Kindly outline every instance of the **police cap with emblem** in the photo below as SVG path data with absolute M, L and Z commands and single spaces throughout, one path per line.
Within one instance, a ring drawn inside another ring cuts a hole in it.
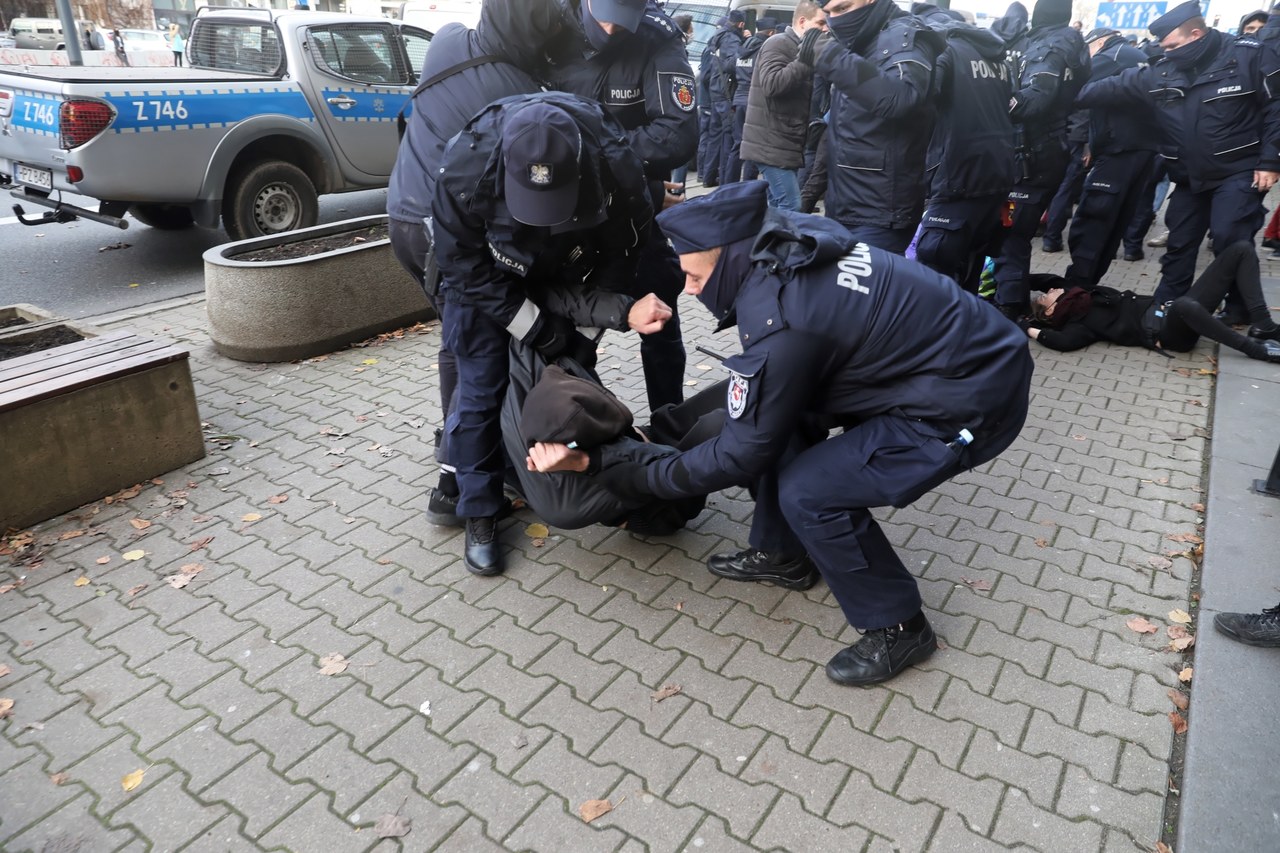
M 1197 0 L 1190 0 L 1174 7 L 1150 23 L 1148 29 L 1158 40 L 1162 41 L 1176 29 L 1183 24 L 1193 19 L 1203 17 L 1203 13 Z
M 775 31 L 778 27 L 778 22 L 775 18 L 766 16 L 758 19 L 756 24 L 757 32 Z
M 765 181 L 748 181 L 731 184 L 706 195 L 693 198 L 677 204 L 660 214 L 657 221 L 663 232 L 668 238 L 677 254 L 688 254 L 724 246 L 753 236 L 760 230 L 767 206 L 766 191 L 767 186 Z
M 1090 44 L 1096 41 L 1108 39 L 1113 36 L 1120 35 L 1119 31 L 1112 28 L 1095 28 L 1088 33 L 1084 38 L 1085 44 Z
M 503 129 L 504 189 L 505 201 L 513 217 L 523 223 L 536 226 L 552 226 L 562 224 L 572 217 L 578 202 L 580 173 L 581 133 L 574 119 L 562 109 L 546 103 L 533 103 L 521 108 L 507 119 Z
M 590 0 L 590 14 L 598 22 L 618 25 L 630 32 L 635 32 L 644 16 L 648 0 Z

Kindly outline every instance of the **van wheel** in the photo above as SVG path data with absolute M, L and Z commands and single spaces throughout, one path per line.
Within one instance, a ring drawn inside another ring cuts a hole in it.
M 194 223 L 193 216 L 190 208 L 182 205 L 162 204 L 135 204 L 130 207 L 129 212 L 137 219 L 145 225 L 162 230 L 179 230 L 191 227 Z
M 313 183 L 300 168 L 282 161 L 269 161 L 253 165 L 234 175 L 228 186 L 222 213 L 224 227 L 234 241 L 289 231 L 314 225 L 318 222 L 318 197 Z

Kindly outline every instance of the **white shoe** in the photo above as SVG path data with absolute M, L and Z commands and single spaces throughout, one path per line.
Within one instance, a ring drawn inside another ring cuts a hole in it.
M 1169 233 L 1166 229 L 1162 234 L 1151 238 L 1147 241 L 1146 245 L 1150 247 L 1165 247 L 1168 241 Z

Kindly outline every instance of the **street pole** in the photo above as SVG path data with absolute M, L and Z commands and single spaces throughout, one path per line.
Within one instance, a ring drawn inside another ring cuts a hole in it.
M 62 27 L 69 64 L 73 66 L 84 66 L 81 41 L 83 34 L 81 33 L 69 0 L 54 0 Z

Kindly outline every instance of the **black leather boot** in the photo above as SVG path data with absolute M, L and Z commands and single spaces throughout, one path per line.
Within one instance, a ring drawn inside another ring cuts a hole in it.
M 505 568 L 500 545 L 497 536 L 497 517 L 466 518 L 465 531 L 464 563 L 467 570 L 473 574 L 481 576 L 493 576 L 502 574 Z
M 806 554 L 796 558 L 773 554 L 750 548 L 737 553 L 713 555 L 708 561 L 708 568 L 715 575 L 734 580 L 766 583 L 794 590 L 808 590 L 817 582 L 818 574 Z
M 827 663 L 826 672 L 832 680 L 844 685 L 861 686 L 876 684 L 889 680 L 908 667 L 929 658 L 937 648 L 936 634 L 921 613 L 917 618 L 922 626 L 914 631 L 905 625 L 897 625 L 868 631 L 857 643 L 840 651 Z

